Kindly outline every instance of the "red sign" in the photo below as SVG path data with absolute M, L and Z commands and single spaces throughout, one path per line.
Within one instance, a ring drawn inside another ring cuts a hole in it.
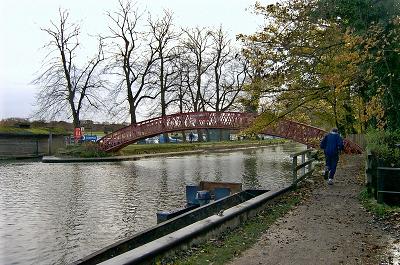
M 80 140 L 82 135 L 81 132 L 81 128 L 75 128 L 74 131 L 74 140 L 76 144 L 79 140 Z

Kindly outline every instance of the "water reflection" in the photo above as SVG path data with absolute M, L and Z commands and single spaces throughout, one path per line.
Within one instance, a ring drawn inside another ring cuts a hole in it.
M 161 169 L 159 183 L 158 188 L 159 186 L 159 196 L 157 196 L 157 203 L 161 208 L 159 209 L 163 209 L 166 208 L 170 199 L 168 189 L 168 181 L 167 183 L 168 178 L 168 174 L 166 166 L 166 162 L 167 161 L 163 160 L 161 162 Z
M 222 172 L 221 161 L 222 160 L 216 159 L 214 163 L 215 163 L 214 166 L 214 181 L 217 182 L 221 182 L 222 180 Z
M 258 170 L 257 163 L 257 157 L 255 156 L 256 150 L 252 150 L 248 157 L 244 158 L 243 162 L 244 166 L 244 172 L 242 175 L 242 184 L 247 187 L 252 189 L 256 189 L 261 187 L 261 185 L 258 179 L 258 173 L 257 175 Z
M 290 161 L 289 154 L 304 149 L 301 145 L 288 144 L 226 153 L 212 153 L 190 156 L 157 158 L 113 163 L 59 164 L 45 164 L 37 162 L 23 163 L 17 162 L 0 164 L 0 264 L 63 264 L 71 262 L 118 240 L 156 224 L 156 210 L 172 210 L 185 204 L 185 184 L 197 184 L 200 180 L 242 182 L 244 188 L 257 188 L 272 189 L 282 187 L 290 182 Z

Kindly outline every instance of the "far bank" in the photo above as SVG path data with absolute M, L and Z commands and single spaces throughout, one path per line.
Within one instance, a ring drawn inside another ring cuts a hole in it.
M 254 148 L 271 145 L 285 143 L 289 141 L 281 139 L 270 139 L 268 140 L 257 140 L 214 142 L 188 143 L 176 143 L 154 144 L 135 144 L 128 146 L 116 153 L 106 153 L 98 150 L 96 145 L 92 143 L 70 146 L 62 150 L 55 156 L 45 156 L 42 161 L 46 163 L 57 163 L 80 162 L 105 162 L 131 160 L 137 160 L 143 158 L 162 156 L 166 156 L 192 154 L 211 152 L 225 152 L 235 150 Z

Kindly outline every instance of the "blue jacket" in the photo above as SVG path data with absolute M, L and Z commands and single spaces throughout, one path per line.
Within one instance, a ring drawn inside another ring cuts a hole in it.
M 339 154 L 339 151 L 343 150 L 344 146 L 342 137 L 337 133 L 333 132 L 328 133 L 330 134 L 325 135 L 325 136 L 322 141 L 321 140 L 320 147 L 325 150 L 324 151 L 325 155 L 330 156 L 335 156 Z

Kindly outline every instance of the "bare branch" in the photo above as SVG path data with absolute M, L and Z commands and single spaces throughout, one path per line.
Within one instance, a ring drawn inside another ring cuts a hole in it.
M 50 27 L 41 29 L 50 37 L 50 41 L 43 47 L 49 50 L 44 59 L 43 66 L 44 70 L 32 83 L 39 87 L 39 92 L 36 98 L 38 108 L 36 116 L 53 118 L 64 114 L 73 118 L 74 127 L 79 127 L 80 123 L 80 112 L 84 107 L 91 106 L 98 108 L 96 103 L 100 102 L 99 91 L 103 86 L 97 70 L 104 58 L 100 56 L 102 53 L 102 45 L 99 46 L 99 50 L 96 57 L 90 60 L 87 65 L 82 70 L 74 64 L 76 53 L 79 46 L 79 40 L 80 28 L 77 24 L 69 22 L 69 13 L 65 10 L 59 9 L 59 22 L 50 21 Z M 96 93 L 91 92 L 96 88 Z

